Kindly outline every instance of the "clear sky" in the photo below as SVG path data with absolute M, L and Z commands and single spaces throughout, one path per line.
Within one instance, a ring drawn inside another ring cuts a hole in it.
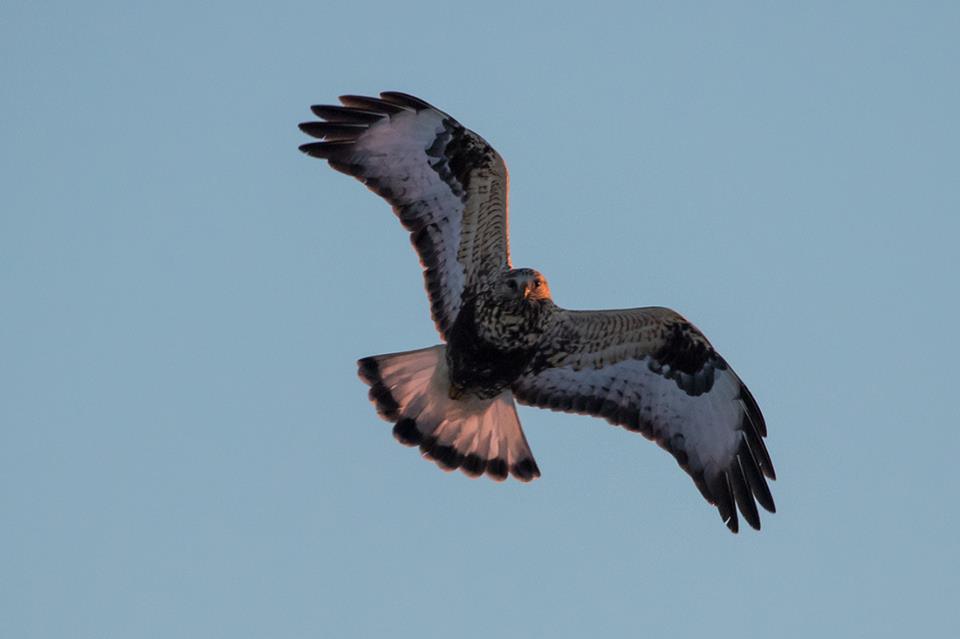
M 476 637 L 693 636 L 705 637 L 954 637 L 960 628 L 960 573 L 957 380 L 960 255 L 960 8 L 953 2 L 736 3 L 64 2 L 3 1 L 0 22 L 0 637 Z M 642 438 L 597 420 L 521 407 L 520 416 L 544 476 L 528 486 L 448 475 L 394 442 L 354 373 L 357 357 L 436 344 L 416 257 L 388 207 L 357 183 L 296 151 L 311 104 L 392 88 L 422 96 L 482 134 L 510 166 L 513 263 L 543 270 L 560 305 L 575 308 L 669 305 L 695 321 L 750 386 L 768 419 L 778 514 L 763 516 L 764 530 L 731 535 L 672 458 Z

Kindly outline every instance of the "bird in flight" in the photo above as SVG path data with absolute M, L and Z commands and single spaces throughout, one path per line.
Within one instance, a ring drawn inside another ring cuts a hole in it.
M 444 343 L 423 349 L 366 357 L 358 361 L 359 376 L 369 387 L 369 397 L 401 443 L 415 447 L 442 468 L 503 481 L 509 475 L 526 482 L 541 475 L 520 424 L 515 403 L 599 417 L 649 438 L 673 455 L 731 531 L 738 532 L 738 511 L 755 530 L 761 528 L 757 504 L 774 513 L 775 505 L 765 478 L 775 479 L 775 471 L 763 440 L 767 433 L 762 413 L 749 390 L 698 329 L 674 310 L 658 307 L 588 311 L 567 310 L 554 304 L 546 278 L 533 268 L 513 268 L 509 254 L 507 214 L 508 174 L 502 157 L 482 138 L 422 99 L 398 92 L 382 92 L 378 97 L 340 96 L 341 105 L 312 106 L 319 120 L 300 124 L 301 131 L 319 140 L 301 145 L 300 150 L 357 179 L 389 203 L 405 228 L 421 261 L 432 317 Z

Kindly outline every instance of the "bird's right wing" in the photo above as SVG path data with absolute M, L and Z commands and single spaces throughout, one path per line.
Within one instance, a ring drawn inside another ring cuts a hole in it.
M 431 304 L 431 313 L 439 331 L 445 338 L 459 312 L 463 293 L 509 267 L 507 216 L 508 175 L 504 162 L 489 144 L 448 115 L 417 98 L 397 92 L 383 92 L 379 97 L 341 96 L 342 106 L 315 106 L 311 109 L 322 121 L 300 124 L 302 131 L 323 141 L 301 145 L 300 150 L 311 156 L 326 159 L 334 169 L 353 176 L 390 203 L 403 225 L 409 230 L 424 269 L 425 284 Z

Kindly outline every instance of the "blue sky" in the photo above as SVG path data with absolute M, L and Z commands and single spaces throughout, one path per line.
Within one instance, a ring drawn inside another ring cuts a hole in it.
M 539 5 L 532 3 L 38 3 L 9 0 L 0 11 L 0 389 L 0 636 L 13 637 L 587 636 L 946 636 L 960 628 L 956 388 L 960 188 L 960 11 L 955 3 L 604 3 Z M 446 475 L 395 443 L 354 375 L 357 357 L 436 344 L 416 259 L 389 209 L 363 187 L 296 151 L 309 105 L 390 88 L 421 95 L 479 132 L 501 152 L 511 169 L 511 237 L 515 264 L 543 270 L 559 304 L 578 309 L 665 304 L 691 317 L 750 385 L 766 416 L 779 479 L 771 486 L 780 512 L 764 517 L 764 531 L 731 535 L 671 458 L 643 438 L 587 418 L 521 408 L 520 416 L 544 477 L 528 486 Z

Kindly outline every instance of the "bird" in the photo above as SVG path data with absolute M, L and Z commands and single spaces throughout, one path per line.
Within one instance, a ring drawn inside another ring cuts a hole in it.
M 538 270 L 512 266 L 508 238 L 508 173 L 503 158 L 481 137 L 424 100 L 402 92 L 386 91 L 377 96 L 343 95 L 337 104 L 310 107 L 317 120 L 301 123 L 299 129 L 315 140 L 301 145 L 299 150 L 358 180 L 390 204 L 419 256 L 431 313 L 442 343 L 421 349 L 364 357 L 357 362 L 359 375 L 378 414 L 393 425 L 393 437 L 447 471 L 459 469 L 468 476 L 531 481 L 541 474 L 519 421 L 516 404 L 599 417 L 652 440 L 671 454 L 732 532 L 739 531 L 738 511 L 752 528 L 760 530 L 759 505 L 772 514 L 776 509 L 767 481 L 777 477 L 764 441 L 768 429 L 754 396 L 699 329 L 677 312 L 660 306 L 612 310 L 567 310 L 554 303 L 547 280 Z

